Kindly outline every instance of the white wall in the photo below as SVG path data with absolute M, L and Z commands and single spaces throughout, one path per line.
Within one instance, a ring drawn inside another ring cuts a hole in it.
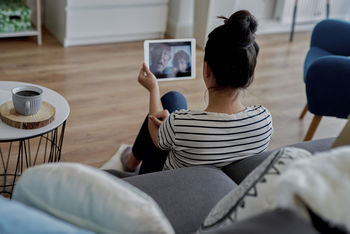
M 25 1 L 27 5 L 31 8 L 32 12 L 32 22 L 36 25 L 37 18 L 36 17 L 36 0 L 27 0 Z M 41 20 L 42 18 L 43 19 L 44 15 L 44 7 L 45 1 L 41 0 Z M 42 21 L 42 25 L 43 24 L 43 20 Z
M 296 20 L 301 23 L 304 22 L 321 20 L 326 17 L 326 0 L 305 0 L 300 2 L 299 0 Z M 278 0 L 275 13 L 275 18 L 281 22 L 281 23 L 288 24 L 292 21 L 292 18 L 295 0 Z M 350 19 L 350 0 L 335 0 L 337 1 L 332 0 L 330 3 L 330 18 Z
M 193 33 L 193 27 L 194 5 L 194 0 L 170 0 L 169 3 L 168 13 L 167 28 L 167 32 L 166 32 L 170 37 L 175 38 L 188 38 L 192 37 Z
M 218 16 L 223 16 L 228 17 L 236 11 L 243 9 L 249 10 L 253 14 L 256 16 L 259 21 L 262 20 L 271 18 L 274 16 L 274 12 L 276 0 L 195 0 L 194 26 L 194 36 L 197 40 L 197 44 L 201 47 L 204 47 L 207 37 L 208 33 L 212 31 L 216 27 L 222 24 L 224 20 L 216 18 Z
M 200 47 L 204 47 L 206 40 L 208 24 L 208 12 L 209 8 L 210 0 L 195 0 L 194 9 L 194 22 L 193 33 L 193 37 L 196 38 L 196 42 Z
M 235 10 L 236 4 L 238 0 L 195 0 L 194 23 L 194 36 L 197 42 L 197 45 L 203 48 L 207 40 L 207 36 L 213 29 L 219 25 L 223 24 L 223 20 L 216 17 L 221 16 L 229 17 Z
M 168 10 L 168 0 L 74 0 L 47 0 L 45 7 L 45 24 L 49 31 L 65 46 L 106 43 L 139 40 L 162 38 L 166 30 L 166 26 Z
M 165 15 L 162 19 L 157 18 L 154 24 L 164 24 L 164 29 L 166 23 L 166 34 L 173 38 L 183 38 L 196 37 L 198 45 L 204 46 L 209 32 L 218 25 L 222 24 L 223 20 L 217 18 L 217 16 L 224 16 L 228 17 L 234 12 L 241 9 L 246 9 L 250 11 L 257 17 L 259 23 L 258 34 L 266 33 L 289 32 L 292 18 L 292 14 L 295 0 L 169 0 L 167 16 Z M 108 5 L 108 8 L 112 8 L 116 3 L 124 5 L 134 4 L 145 5 L 145 1 L 154 4 L 162 0 L 64 0 L 41 0 L 43 5 L 41 8 L 46 10 L 44 14 L 45 22 L 48 29 L 62 42 L 67 33 L 67 27 L 65 24 L 66 12 L 80 10 L 79 5 L 84 3 L 84 10 L 89 10 L 93 6 L 103 3 Z M 326 0 L 304 0 L 299 2 L 299 8 L 297 22 L 313 19 L 319 20 L 324 18 L 325 8 L 324 10 Z M 350 19 L 350 0 L 332 0 L 330 17 Z M 314 24 L 300 25 L 296 26 L 295 30 L 311 30 Z M 35 0 L 27 0 L 28 4 L 35 10 Z M 137 16 L 130 13 L 128 22 Z M 62 6 L 56 9 L 56 5 Z M 99 19 L 104 20 L 105 16 Z M 63 6 L 70 5 L 66 8 Z
M 61 44 L 64 44 L 64 42 L 66 34 L 66 12 L 65 8 L 67 3 L 66 4 L 66 0 L 60 0 L 56 2 L 53 2 L 56 4 L 52 4 L 52 0 L 47 0 L 47 2 L 44 6 L 45 12 L 44 16 L 44 20 L 46 27 L 55 37 Z
M 243 9 L 248 10 L 257 18 L 259 25 L 257 34 L 270 33 L 290 32 L 294 5 L 295 0 L 195 0 L 194 21 L 194 32 L 193 36 L 197 39 L 197 43 L 200 47 L 204 46 L 209 32 L 224 22 L 220 19 L 216 17 L 222 15 L 228 17 L 236 11 Z M 326 0 L 304 0 L 299 2 L 298 7 L 297 22 L 305 24 L 297 24 L 294 31 L 310 30 L 315 26 L 316 22 L 325 18 L 325 11 Z M 330 3 L 330 18 L 350 19 L 350 0 L 332 0 Z
M 238 0 L 235 5 L 235 9 L 238 10 L 244 9 L 248 9 L 257 19 L 262 20 L 270 19 L 274 17 L 274 11 L 277 0 Z

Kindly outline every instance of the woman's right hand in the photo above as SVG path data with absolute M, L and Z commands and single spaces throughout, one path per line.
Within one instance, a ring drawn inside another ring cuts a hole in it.
M 154 75 L 144 63 L 142 67 L 140 70 L 140 72 L 138 76 L 138 82 L 148 90 L 150 91 L 150 92 L 156 88 L 158 88 L 158 85 L 156 77 Z
M 169 117 L 169 113 L 166 109 L 159 112 L 152 114 L 149 115 L 148 128 L 151 138 L 155 146 L 157 146 L 159 149 L 158 140 L 158 130 L 162 123 Z

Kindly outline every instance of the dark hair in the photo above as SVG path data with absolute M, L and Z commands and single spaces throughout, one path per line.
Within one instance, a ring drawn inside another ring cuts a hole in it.
M 257 29 L 257 22 L 254 16 L 249 11 L 241 10 L 231 15 L 228 19 L 224 17 L 218 17 L 224 19 L 224 24 L 216 28 L 209 34 L 207 44 L 206 42 L 204 60 L 208 63 L 215 77 L 218 88 L 230 86 L 234 88 L 245 88 L 249 86 L 253 80 L 257 57 L 259 51 L 259 47 L 255 40 L 255 33 Z
M 175 53 L 173 60 L 173 66 L 175 67 L 179 67 L 179 61 L 180 59 L 184 59 L 186 62 L 187 64 L 189 61 L 189 55 L 183 50 L 179 50 L 179 51 Z

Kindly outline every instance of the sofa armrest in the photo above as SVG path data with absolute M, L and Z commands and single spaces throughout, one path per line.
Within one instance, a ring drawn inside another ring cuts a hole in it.
M 312 34 L 310 47 L 316 46 L 326 50 L 334 54 L 338 55 L 342 55 L 349 56 L 350 54 L 350 43 L 349 45 L 350 37 L 350 23 L 345 21 L 333 19 L 324 20 L 317 24 L 313 30 Z
M 350 112 L 350 95 L 349 91 L 350 83 L 350 58 L 342 56 L 325 56 L 313 62 L 309 68 L 306 75 L 306 91 L 308 103 L 308 107 L 311 113 L 323 116 L 333 116 L 346 119 Z
M 257 155 L 244 159 L 226 166 L 223 170 L 232 180 L 239 184 L 263 161 L 271 154 L 271 151 L 267 151 Z M 294 147 L 304 149 L 312 153 L 324 151 L 329 150 L 335 139 L 336 138 L 326 138 L 324 139 L 308 141 L 291 145 L 288 147 Z

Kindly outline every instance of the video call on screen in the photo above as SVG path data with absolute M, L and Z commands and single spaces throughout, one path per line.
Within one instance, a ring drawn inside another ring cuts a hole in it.
M 149 48 L 149 64 L 151 72 L 158 78 L 179 77 L 186 77 L 191 76 L 191 42 L 170 42 L 164 43 L 150 43 Z

